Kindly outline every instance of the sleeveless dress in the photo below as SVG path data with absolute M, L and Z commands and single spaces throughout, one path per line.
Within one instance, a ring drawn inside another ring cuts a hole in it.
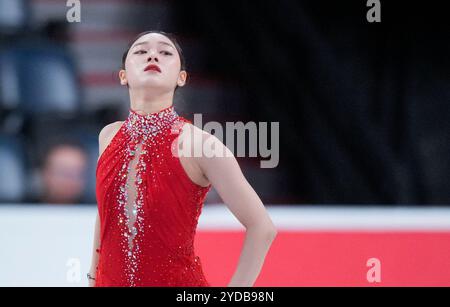
M 173 105 L 157 112 L 144 115 L 139 114 L 130 108 L 128 116 L 118 131 L 99 158 L 96 171 L 96 194 L 100 223 L 100 245 L 96 252 L 100 254 L 97 266 L 95 286 L 179 286 L 183 287 L 198 286 L 210 286 L 204 275 L 200 259 L 195 253 L 193 244 L 199 217 L 201 213 L 204 200 L 211 186 L 203 187 L 193 182 L 186 173 L 177 155 L 177 141 L 183 125 L 190 121 L 178 115 Z

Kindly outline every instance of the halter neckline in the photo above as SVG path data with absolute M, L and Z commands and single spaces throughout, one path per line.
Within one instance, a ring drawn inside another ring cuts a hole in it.
M 145 114 L 140 114 L 130 108 L 126 126 L 128 131 L 133 137 L 138 139 L 142 138 L 146 139 L 149 137 L 157 135 L 161 131 L 165 129 L 170 127 L 178 119 L 179 115 L 175 110 L 173 105 L 169 106 L 156 112 Z

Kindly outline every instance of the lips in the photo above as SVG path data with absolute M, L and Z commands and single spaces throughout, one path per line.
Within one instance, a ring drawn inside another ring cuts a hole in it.
M 161 72 L 161 70 L 158 66 L 154 64 L 151 64 L 147 66 L 144 70 L 145 71 L 154 70 L 158 72 Z

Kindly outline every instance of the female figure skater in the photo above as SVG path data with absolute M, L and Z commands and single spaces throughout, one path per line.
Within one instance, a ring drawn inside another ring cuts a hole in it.
M 200 258 L 195 255 L 193 246 L 197 223 L 207 193 L 213 185 L 224 202 L 246 229 L 246 236 L 237 268 L 227 286 L 252 286 L 260 271 L 266 254 L 276 235 L 276 230 L 260 199 L 244 177 L 234 156 L 224 144 L 212 135 L 192 125 L 190 121 L 178 115 L 173 106 L 173 98 L 175 89 L 184 85 L 187 77 L 182 50 L 173 36 L 161 31 L 148 31 L 138 35 L 125 52 L 122 59 L 122 68 L 119 73 L 120 83 L 129 88 L 130 102 L 129 115 L 125 120 L 112 123 L 104 127 L 99 134 L 99 156 L 96 172 L 96 193 L 98 205 L 98 212 L 95 226 L 92 262 L 88 277 L 90 286 L 210 286 L 203 273 Z M 199 155 L 180 156 L 178 150 L 189 145 L 193 153 L 198 147 L 203 154 L 203 144 L 207 141 L 215 145 L 215 149 L 227 153 L 223 156 Z

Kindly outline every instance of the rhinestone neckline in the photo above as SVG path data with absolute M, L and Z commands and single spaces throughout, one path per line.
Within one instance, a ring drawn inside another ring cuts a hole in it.
M 175 110 L 173 105 L 156 112 L 143 115 L 144 114 L 139 114 L 135 111 L 129 108 L 129 114 L 127 118 L 126 126 L 127 130 L 131 135 L 135 139 L 141 139 L 141 138 L 145 140 L 149 137 L 155 136 L 159 133 L 172 125 L 177 119 L 179 115 Z

